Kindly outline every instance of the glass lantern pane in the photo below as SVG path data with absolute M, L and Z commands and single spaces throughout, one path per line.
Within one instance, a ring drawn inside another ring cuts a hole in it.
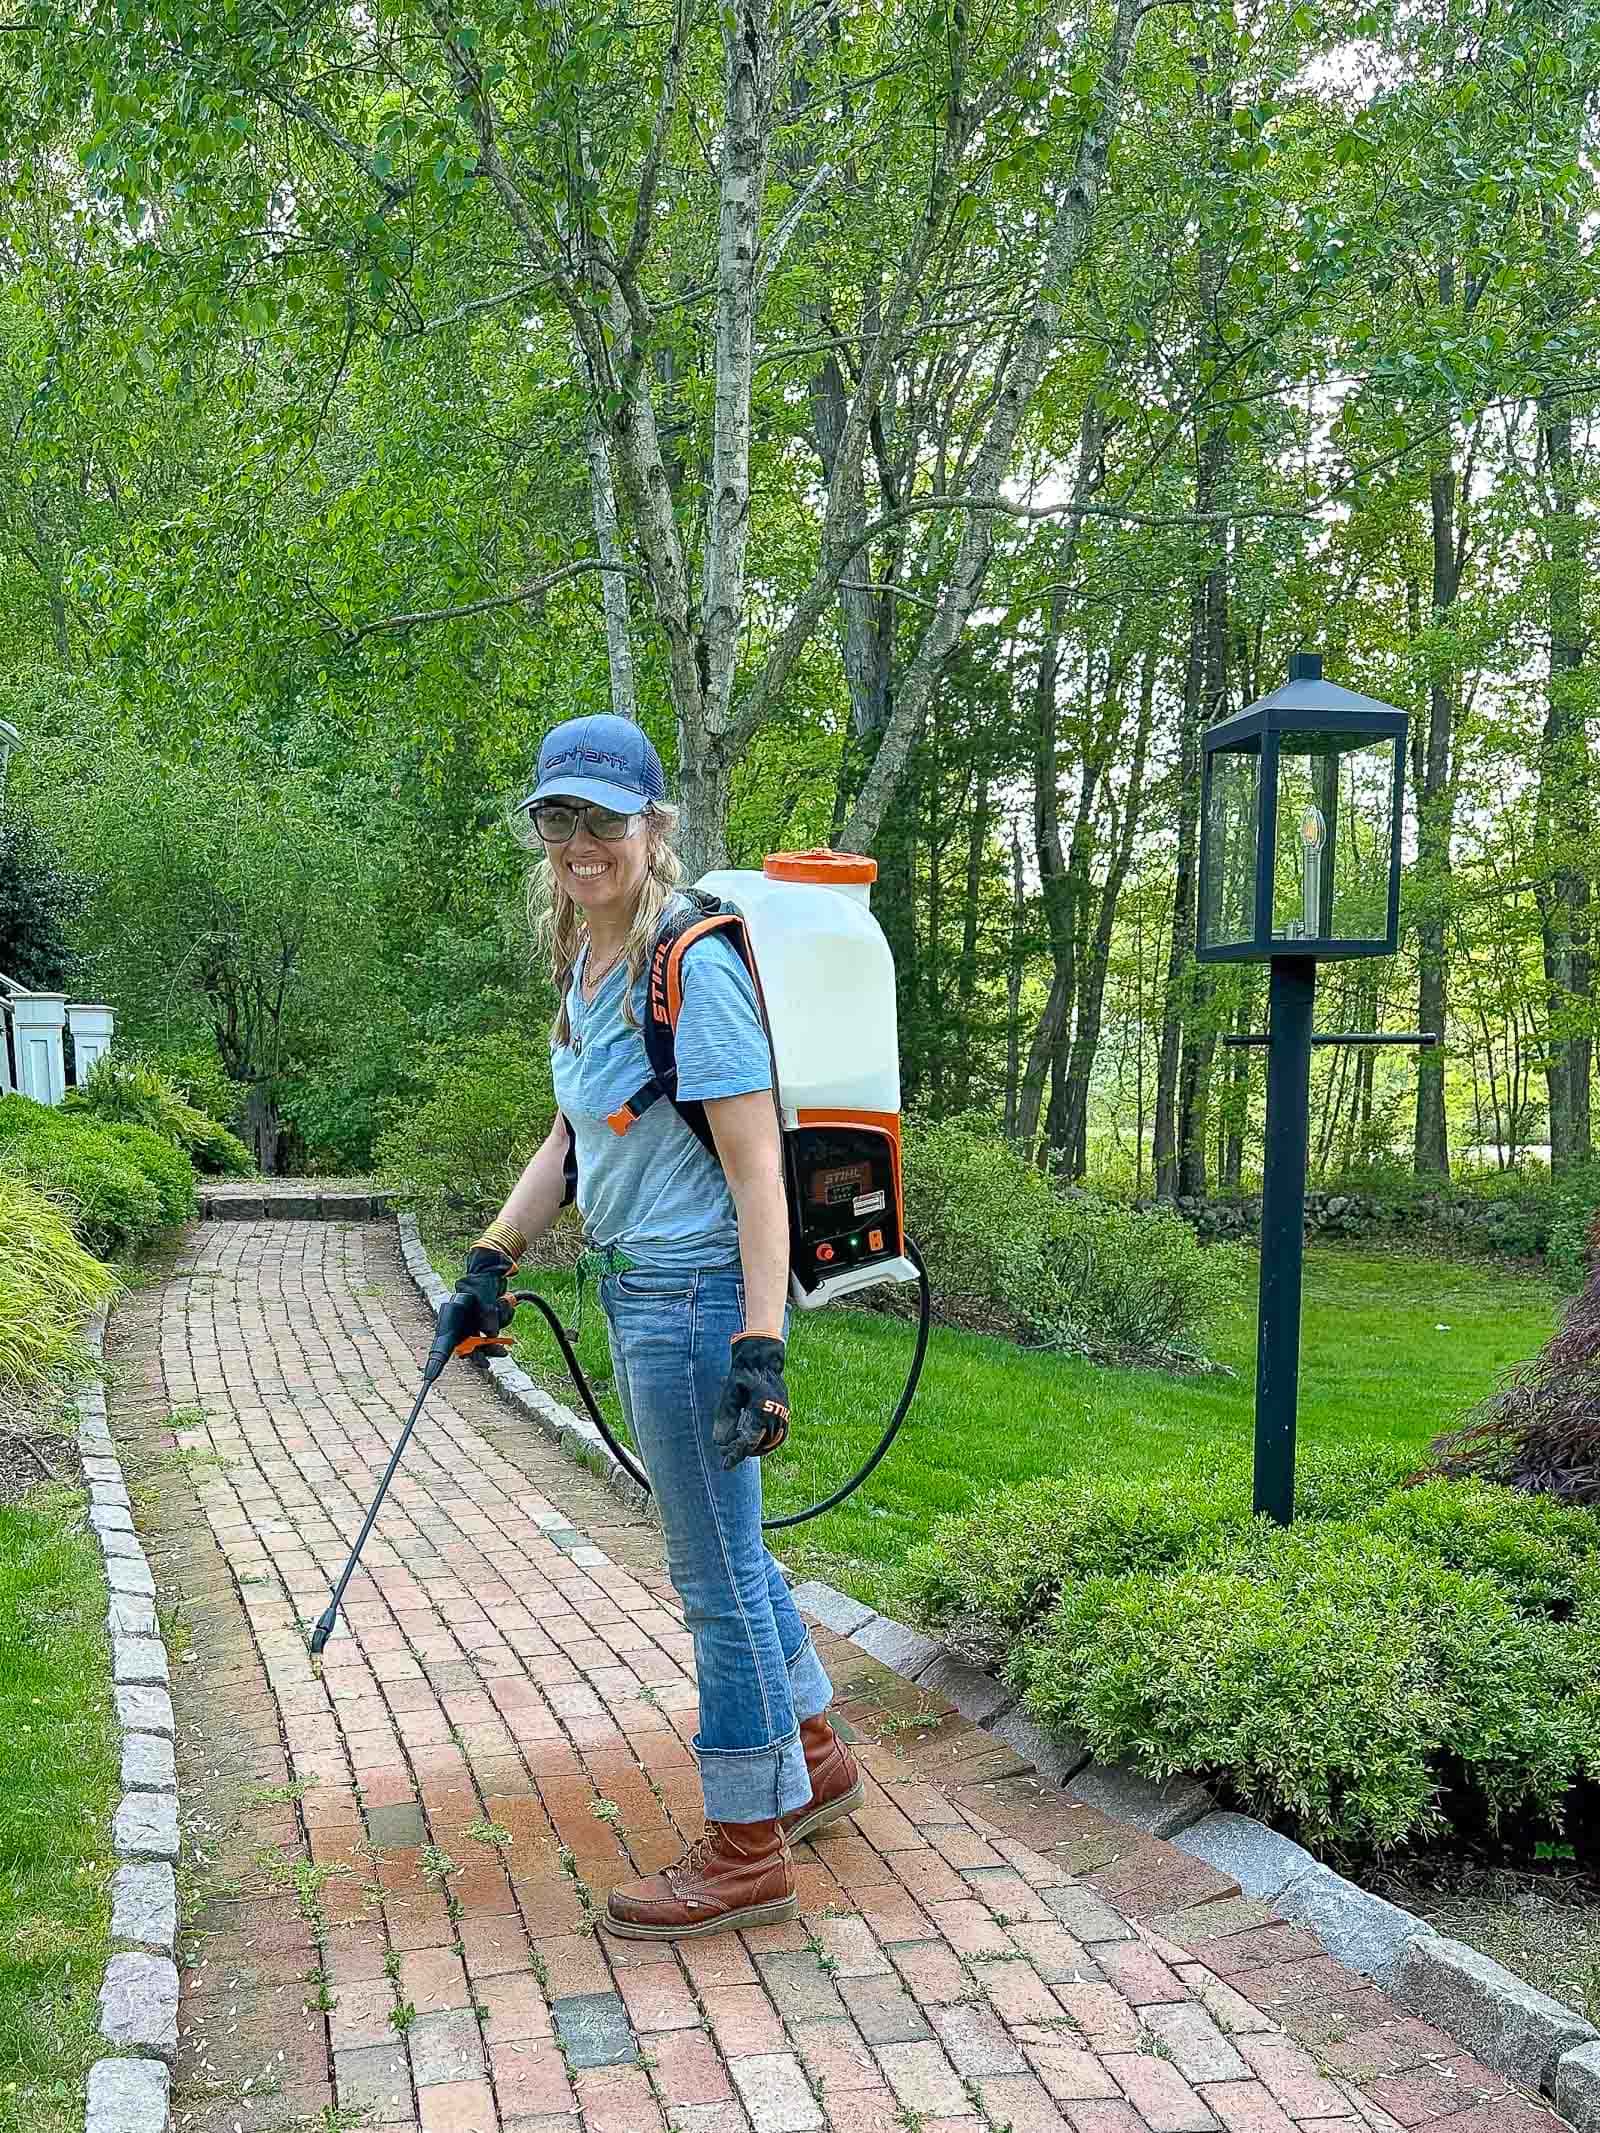
M 1205 871 L 1200 900 L 1202 946 L 1229 945 L 1251 941 L 1255 932 L 1255 891 L 1260 792 L 1260 757 L 1258 743 L 1252 741 L 1248 749 L 1217 749 L 1211 754 L 1205 848 Z
M 1345 734 L 1284 732 L 1280 735 L 1273 889 L 1273 936 L 1280 940 L 1317 939 L 1381 941 L 1387 938 L 1389 884 L 1393 833 L 1394 739 Z

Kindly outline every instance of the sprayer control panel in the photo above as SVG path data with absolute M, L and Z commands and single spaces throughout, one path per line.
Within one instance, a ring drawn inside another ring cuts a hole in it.
M 808 1295 L 840 1275 L 898 1259 L 902 1251 L 894 1146 L 889 1135 L 880 1129 L 841 1123 L 802 1126 L 784 1134 L 792 1228 L 791 1245 L 792 1271 L 797 1284 Z

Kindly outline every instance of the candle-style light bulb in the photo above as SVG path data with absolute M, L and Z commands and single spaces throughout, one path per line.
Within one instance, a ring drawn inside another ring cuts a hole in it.
M 1303 860 L 1302 937 L 1313 938 L 1320 933 L 1320 903 L 1321 859 L 1327 840 L 1327 824 L 1321 810 L 1314 804 L 1308 804 L 1301 814 L 1298 827 Z

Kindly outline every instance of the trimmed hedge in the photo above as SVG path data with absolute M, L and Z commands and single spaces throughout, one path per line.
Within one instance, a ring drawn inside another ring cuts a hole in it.
M 1520 1614 L 1496 1578 L 1465 1575 L 1360 1527 L 1334 1525 L 1257 1540 L 1251 1563 L 1093 1578 L 1063 1598 L 1043 1635 L 1023 1648 L 1011 1666 L 1030 1710 L 1046 1724 L 1082 1739 L 1101 1757 L 1131 1760 L 1156 1780 L 1187 1770 L 1211 1781 L 1234 1803 L 1312 1841 L 1375 1850 L 1441 1834 L 1453 1809 L 1494 1831 L 1518 1811 L 1559 1829 L 1570 1790 L 1600 1764 L 1599 1637 Z
M 176 1227 L 194 1216 L 197 1210 L 196 1172 L 188 1156 L 153 1130 L 137 1124 L 127 1123 L 105 1126 L 105 1138 L 126 1152 L 157 1193 L 161 1226 Z
M 912 1548 L 903 1565 L 902 1580 L 912 1612 L 956 1652 L 987 1668 L 1002 1668 L 1020 1637 L 1036 1627 L 1070 1588 L 1097 1575 L 1173 1568 L 1207 1555 L 1221 1556 L 1250 1526 L 1250 1490 L 1244 1478 L 1187 1466 L 1187 1488 L 1108 1476 L 1085 1475 L 1041 1480 L 987 1499 L 966 1514 L 940 1519 L 929 1539 Z
M 902 1569 L 903 1589 L 913 1613 L 953 1647 L 980 1664 L 997 1667 L 1073 1585 L 1097 1574 L 1161 1570 L 1224 1557 L 1254 1532 L 1251 1479 L 1243 1467 L 1222 1467 L 1191 1455 L 1177 1457 L 1159 1480 L 1088 1474 L 1041 1480 L 987 1499 L 966 1513 L 939 1520 L 930 1538 L 910 1549 Z M 1369 1455 L 1336 1449 L 1302 1453 L 1297 1470 L 1297 1515 L 1303 1520 L 1347 1519 L 1385 1502 L 1416 1462 L 1398 1453 L 1375 1460 Z
M 98 1259 L 112 1259 L 133 1251 L 193 1209 L 193 1166 L 158 1135 L 100 1123 L 84 1113 L 46 1107 L 18 1094 L 0 1099 L 0 1171 L 44 1191 L 66 1208 L 81 1243 Z M 177 1162 L 182 1162 L 189 1177 L 184 1206 L 179 1210 Z
M 1450 1826 L 1530 1849 L 1536 1834 L 1568 1833 L 1586 1850 L 1597 1836 L 1590 1808 L 1600 1776 L 1600 1517 L 1480 1481 L 1434 1480 L 1404 1488 L 1401 1459 L 1312 1453 L 1302 1462 L 1299 1523 L 1288 1532 L 1251 1517 L 1245 1473 L 1189 1461 L 1153 1481 L 1041 1481 L 944 1520 L 908 1558 L 904 1579 L 911 1612 L 958 1650 L 1010 1675 L 1041 1722 L 1159 1780 L 1185 1770 L 1207 1778 L 1227 1800 L 1315 1843 L 1370 1851 L 1435 1838 Z

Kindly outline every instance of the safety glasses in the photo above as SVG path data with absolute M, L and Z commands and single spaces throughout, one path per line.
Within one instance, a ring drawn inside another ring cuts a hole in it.
M 597 805 L 584 805 L 556 800 L 538 802 L 527 811 L 539 840 L 547 845 L 561 845 L 571 840 L 581 824 L 594 839 L 604 842 L 621 842 L 629 836 L 640 816 L 620 813 Z

